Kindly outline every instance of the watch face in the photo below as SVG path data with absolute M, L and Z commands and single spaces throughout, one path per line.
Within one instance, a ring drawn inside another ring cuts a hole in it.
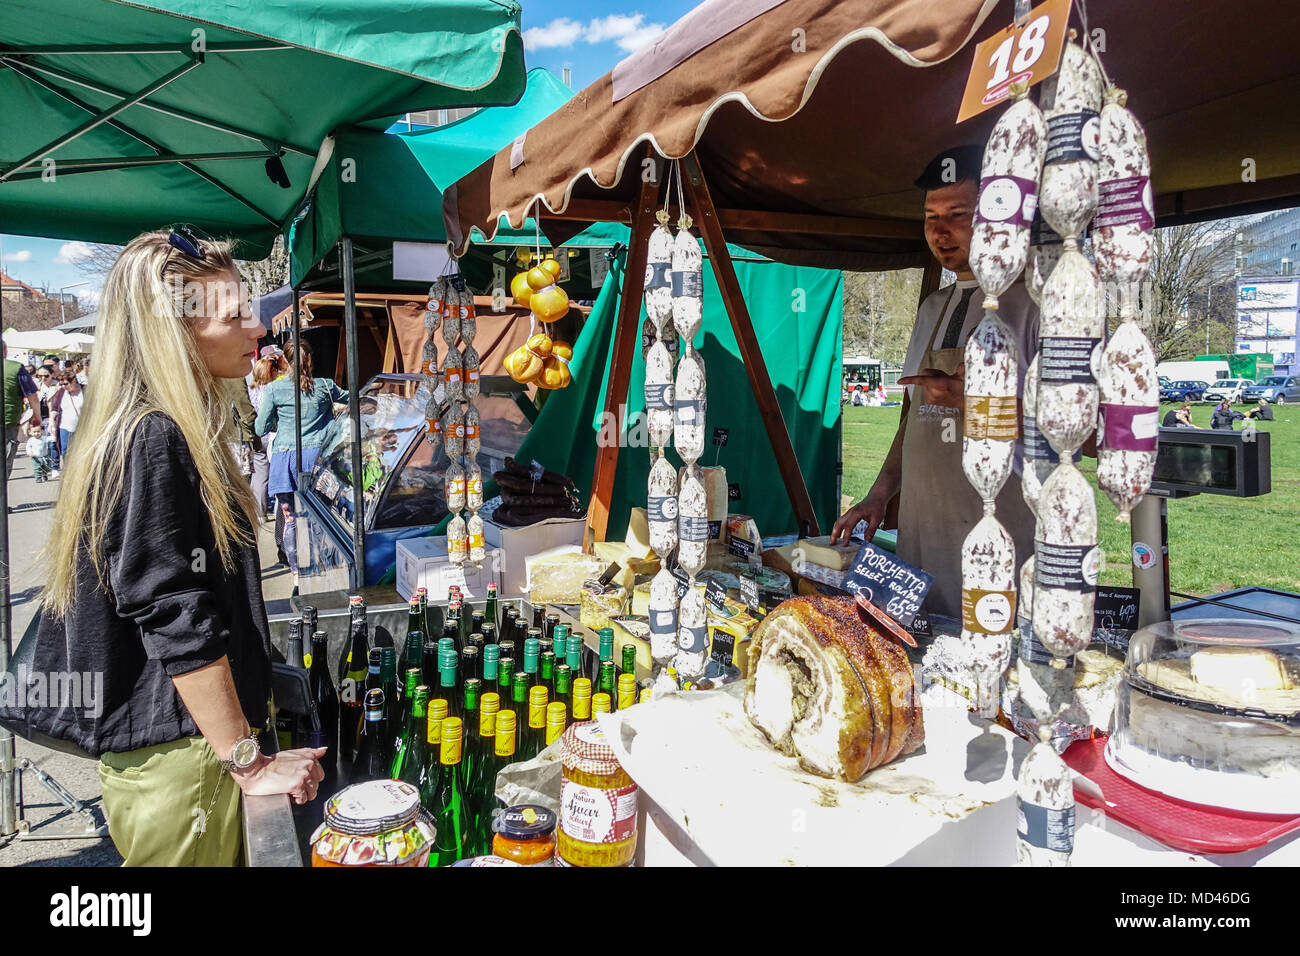
M 257 743 L 249 737 L 235 744 L 233 755 L 233 762 L 237 768 L 244 768 L 250 766 L 256 759 L 258 752 Z

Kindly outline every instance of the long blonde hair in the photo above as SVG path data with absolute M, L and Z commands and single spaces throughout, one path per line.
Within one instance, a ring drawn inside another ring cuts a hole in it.
M 218 395 L 216 382 L 197 352 L 191 317 L 195 311 L 195 283 L 230 279 L 236 272 L 228 242 L 202 241 L 203 260 L 198 260 L 170 246 L 167 231 L 141 234 L 127 245 L 107 277 L 98 313 L 95 388 L 88 391 L 78 428 L 78 453 L 64 470 L 50 534 L 41 557 L 49 562 L 48 580 L 41 599 L 44 609 L 61 618 L 75 601 L 77 551 L 86 548 L 102 588 L 108 590 L 103 538 L 108 523 L 122 501 L 128 453 L 136 427 L 146 415 L 158 411 L 173 420 L 181 431 L 200 480 L 202 508 L 210 520 L 222 566 L 232 569 L 237 548 L 251 544 L 258 510 L 250 488 L 243 479 L 227 443 L 236 439 L 232 418 Z M 247 526 L 237 521 L 238 510 L 247 516 Z

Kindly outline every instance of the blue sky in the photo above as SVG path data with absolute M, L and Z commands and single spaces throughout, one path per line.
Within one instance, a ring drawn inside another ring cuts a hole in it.
M 573 89 L 581 89 L 605 73 L 631 52 L 655 39 L 661 31 L 691 10 L 699 0 L 582 0 L 522 0 L 527 66 L 546 67 L 560 77 L 565 66 L 571 68 Z M 58 288 L 88 279 L 71 263 L 77 242 L 5 235 L 0 236 L 0 248 L 5 273 L 39 288 L 57 292 Z M 96 279 L 92 285 L 68 291 L 94 299 Z

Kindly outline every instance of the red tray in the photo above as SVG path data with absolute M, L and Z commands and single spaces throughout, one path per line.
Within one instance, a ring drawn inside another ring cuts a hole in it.
M 1094 809 L 1172 848 L 1198 854 L 1232 854 L 1256 848 L 1300 828 L 1300 816 L 1258 815 L 1188 803 L 1140 786 L 1113 771 L 1104 759 L 1105 737 L 1075 743 L 1064 752 L 1063 758 L 1067 765 L 1093 782 L 1105 797 L 1104 801 L 1075 786 L 1075 798 L 1078 803 Z

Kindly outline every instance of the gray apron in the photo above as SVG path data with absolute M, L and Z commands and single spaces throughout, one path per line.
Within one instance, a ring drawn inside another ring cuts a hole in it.
M 909 405 L 903 446 L 897 554 L 903 560 L 932 574 L 934 580 L 924 606 L 927 613 L 961 619 L 961 548 L 966 537 L 983 514 L 982 500 L 968 482 L 962 467 L 963 408 L 924 405 L 922 388 L 914 390 L 918 399 Z M 1013 470 L 997 498 L 996 517 L 1016 541 L 1016 572 L 1033 551 L 1034 518 L 1023 499 L 1020 478 Z M 933 349 L 946 304 L 918 368 L 934 368 L 952 375 L 964 361 L 964 348 Z

